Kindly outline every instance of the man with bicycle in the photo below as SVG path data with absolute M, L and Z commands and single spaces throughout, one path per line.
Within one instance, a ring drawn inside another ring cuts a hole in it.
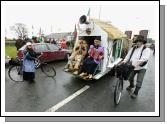
M 133 93 L 131 94 L 131 98 L 136 98 L 138 95 L 138 93 L 140 89 L 141 88 L 145 73 L 146 72 L 148 63 L 147 64 L 150 54 L 150 49 L 145 47 L 146 42 L 147 42 L 142 35 L 137 35 L 133 42 L 136 44 L 134 45 L 133 46 L 129 51 L 122 63 L 124 63 L 131 62 L 134 67 L 134 69 L 130 74 L 128 79 L 130 83 L 130 85 L 126 88 L 128 91 L 132 91 L 132 87 L 133 88 L 135 87 L 135 89 Z M 134 78 L 137 73 L 136 88 L 134 84 Z

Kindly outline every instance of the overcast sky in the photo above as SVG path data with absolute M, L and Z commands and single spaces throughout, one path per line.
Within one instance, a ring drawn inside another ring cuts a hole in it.
M 111 21 L 113 25 L 120 29 L 123 33 L 126 30 L 132 30 L 135 34 L 139 32 L 139 30 L 146 29 L 147 29 L 151 32 L 149 32 L 149 37 L 152 37 L 154 40 L 156 36 L 159 23 L 156 21 L 159 20 L 158 12 L 159 8 L 157 3 L 155 4 L 143 4 L 145 3 L 139 4 L 138 2 L 134 2 L 132 5 L 126 3 L 125 5 L 121 3 L 114 4 L 111 2 L 105 3 L 107 4 L 97 3 L 99 2 L 90 3 L 87 1 L 86 3 L 82 3 L 72 4 L 67 4 L 62 3 L 58 5 L 56 2 L 52 3 L 48 3 L 48 5 L 43 5 L 45 4 L 39 5 L 38 3 L 34 4 L 33 3 L 29 4 L 23 4 L 7 5 L 5 8 L 5 24 L 6 32 L 9 37 L 13 36 L 12 32 L 9 30 L 9 26 L 15 25 L 13 24 L 16 23 L 22 23 L 26 24 L 29 32 L 29 36 L 31 36 L 32 32 L 32 26 L 33 24 L 35 34 L 38 32 L 40 27 L 45 32 L 43 33 L 47 34 L 51 33 L 51 25 L 52 27 L 52 31 L 55 32 L 72 32 L 74 29 L 74 25 L 78 23 L 79 17 L 82 15 L 87 14 L 89 7 L 90 9 L 90 16 L 94 18 L 99 18 L 99 13 L 100 9 L 100 5 L 101 7 L 100 19 L 103 20 Z

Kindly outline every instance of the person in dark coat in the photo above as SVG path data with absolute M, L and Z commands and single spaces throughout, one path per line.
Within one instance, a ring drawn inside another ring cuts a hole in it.
M 33 50 L 31 42 L 27 42 L 26 46 L 26 50 L 24 54 L 23 65 L 23 79 L 31 82 L 34 82 L 35 76 L 35 59 L 37 59 L 37 55 L 35 51 Z

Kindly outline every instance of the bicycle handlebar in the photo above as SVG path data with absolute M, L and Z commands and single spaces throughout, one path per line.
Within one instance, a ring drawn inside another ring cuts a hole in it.
M 40 59 L 40 57 L 44 54 L 41 52 L 37 58 L 39 61 Z

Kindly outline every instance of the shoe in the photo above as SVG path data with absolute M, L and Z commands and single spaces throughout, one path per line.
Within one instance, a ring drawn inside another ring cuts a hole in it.
M 136 86 L 135 90 L 131 96 L 131 98 L 135 99 L 138 95 L 138 93 L 140 89 L 140 87 Z
M 134 85 L 131 85 L 126 88 L 127 91 L 131 91 L 132 89 L 133 87 L 134 89 Z
M 89 79 L 92 79 L 93 77 L 93 75 L 91 74 L 89 74 Z
M 35 80 L 33 79 L 27 81 L 30 83 L 35 83 Z
M 78 76 L 82 76 L 81 77 L 86 75 L 88 74 L 83 72 Z
M 89 75 L 87 75 L 82 78 L 86 80 L 89 79 Z
M 137 99 L 135 98 L 139 95 L 135 93 L 133 93 L 132 95 L 131 93 L 131 98 L 133 99 Z
M 68 72 L 74 72 L 76 70 L 72 69 L 69 68 Z
M 75 70 L 79 70 L 79 66 L 75 66 L 74 68 Z
M 76 75 L 78 74 L 78 71 L 76 71 L 74 72 L 72 73 Z
M 83 76 L 84 74 L 84 72 L 83 72 L 78 76 Z
M 63 70 L 66 72 L 67 72 L 70 70 L 68 69 Z

